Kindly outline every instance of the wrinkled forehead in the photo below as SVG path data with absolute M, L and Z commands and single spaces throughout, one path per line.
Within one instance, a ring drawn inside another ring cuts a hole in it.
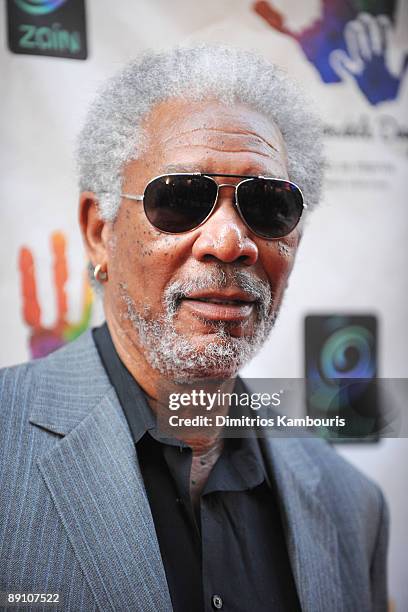
M 257 158 L 287 160 L 286 147 L 280 130 L 272 120 L 261 113 L 241 104 L 227 105 L 216 100 L 194 101 L 181 100 L 176 98 L 157 104 L 145 117 L 142 125 L 146 140 L 145 154 L 153 162 L 169 162 L 175 159 L 202 156 L 209 158 L 222 154 L 230 154 L 236 157 L 247 155 Z

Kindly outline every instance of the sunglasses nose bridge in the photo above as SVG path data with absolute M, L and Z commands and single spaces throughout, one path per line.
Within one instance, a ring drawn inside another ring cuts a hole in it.
M 220 189 L 223 188 L 229 188 L 234 190 L 234 192 L 232 200 L 233 203 L 236 207 L 236 195 L 237 185 L 236 185 L 229 183 L 217 183 L 217 196 L 216 201 L 217 203 L 219 199 Z

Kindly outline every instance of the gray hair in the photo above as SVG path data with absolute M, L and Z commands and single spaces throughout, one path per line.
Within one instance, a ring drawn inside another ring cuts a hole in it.
M 243 103 L 274 121 L 280 129 L 287 147 L 289 178 L 300 186 L 310 210 L 319 202 L 323 166 L 322 161 L 321 126 L 312 105 L 294 82 L 279 68 L 251 52 L 220 46 L 199 45 L 192 47 L 179 47 L 163 52 L 147 52 L 137 60 L 131 62 L 119 73 L 108 80 L 102 88 L 90 108 L 78 141 L 77 150 L 80 190 L 94 192 L 98 198 L 101 216 L 106 220 L 114 220 L 119 209 L 123 167 L 128 161 L 139 158 L 145 149 L 146 143 L 141 125 L 142 119 L 154 105 L 167 99 L 176 97 L 195 100 L 214 98 L 225 104 Z

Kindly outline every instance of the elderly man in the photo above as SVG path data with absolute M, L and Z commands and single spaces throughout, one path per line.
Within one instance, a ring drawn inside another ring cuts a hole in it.
M 227 48 L 203 46 L 145 55 L 107 83 L 91 108 L 79 140 L 80 225 L 96 282 L 102 287 L 106 323 L 46 359 L 3 371 L 1 379 L 2 404 L 1 590 L 10 593 L 55 594 L 60 610 L 171 611 L 229 610 L 244 611 L 370 612 L 386 610 L 385 562 L 387 517 L 383 496 L 378 488 L 335 454 L 325 442 L 310 439 L 224 438 L 216 428 L 210 435 L 161 436 L 156 419 L 166 407 L 157 402 L 162 386 L 216 380 L 225 389 L 266 339 L 274 323 L 298 248 L 306 204 L 311 209 L 318 201 L 321 170 L 319 124 L 297 88 L 276 67 L 248 53 Z

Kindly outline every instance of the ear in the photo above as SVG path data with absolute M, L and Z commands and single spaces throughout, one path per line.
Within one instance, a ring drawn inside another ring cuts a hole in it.
M 100 215 L 98 201 L 96 195 L 92 192 L 82 192 L 80 196 L 79 205 L 79 222 L 86 252 L 90 261 L 94 267 L 99 263 L 104 268 L 107 264 L 107 244 L 109 236 L 109 222 L 103 220 Z

